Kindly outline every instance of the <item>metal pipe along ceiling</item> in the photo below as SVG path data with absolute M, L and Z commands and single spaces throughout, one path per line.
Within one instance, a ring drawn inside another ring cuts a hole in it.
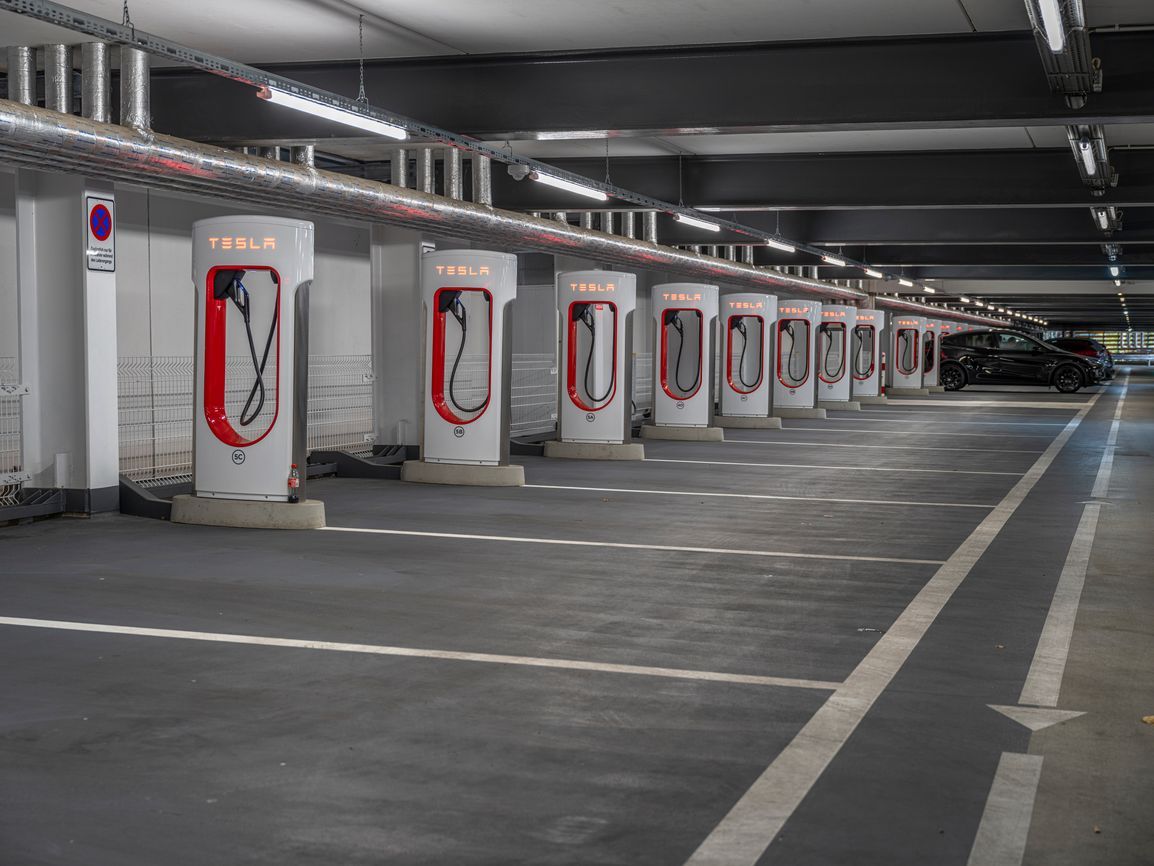
M 602 263 L 674 273 L 689 278 L 820 299 L 854 302 L 866 301 L 866 293 L 730 261 L 715 259 L 663 246 L 395 186 L 239 154 L 232 151 L 153 133 L 144 134 L 129 129 L 0 99 L 0 156 L 7 162 L 43 170 L 57 170 L 256 205 L 391 224 L 518 249 L 528 249 L 590 258 Z M 999 324 L 983 318 L 878 296 L 877 304 L 902 311 L 987 324 Z

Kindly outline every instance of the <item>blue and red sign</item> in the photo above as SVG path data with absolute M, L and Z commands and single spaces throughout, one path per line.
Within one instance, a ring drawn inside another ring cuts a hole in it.
M 112 216 L 108 208 L 103 204 L 97 204 L 91 208 L 89 216 L 89 225 L 93 236 L 99 241 L 105 241 L 111 236 L 113 225 L 113 221 Z

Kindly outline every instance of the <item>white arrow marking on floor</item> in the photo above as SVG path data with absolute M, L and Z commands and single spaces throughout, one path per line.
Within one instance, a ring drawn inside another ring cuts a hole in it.
M 996 705 L 989 704 L 990 708 L 1015 721 L 1035 732 L 1065 721 L 1085 715 L 1084 711 L 1073 711 L 1048 708 Z

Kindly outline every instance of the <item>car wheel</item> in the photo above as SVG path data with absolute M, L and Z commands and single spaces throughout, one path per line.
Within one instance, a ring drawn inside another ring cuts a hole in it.
M 946 391 L 958 391 L 963 389 L 967 383 L 965 371 L 960 365 L 951 363 L 943 365 L 940 369 L 939 378 L 940 383 Z
M 1085 382 L 1082 372 L 1077 367 L 1067 364 L 1058 368 L 1053 377 L 1053 383 L 1057 390 L 1062 393 L 1073 393 L 1078 391 L 1084 386 Z

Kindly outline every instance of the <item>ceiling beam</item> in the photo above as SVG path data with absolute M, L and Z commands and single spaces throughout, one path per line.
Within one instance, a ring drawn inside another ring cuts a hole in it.
M 1108 86 L 1079 112 L 1051 93 L 1036 57 L 1034 36 L 1027 32 L 871 39 L 385 60 L 366 63 L 366 86 L 373 104 L 478 138 L 535 137 L 539 134 L 605 130 L 615 135 L 1043 125 L 1123 123 L 1151 116 L 1154 101 L 1148 58 L 1154 55 L 1154 32 L 1095 33 L 1092 48 L 1101 61 Z M 155 128 L 188 139 L 226 143 L 258 139 L 329 138 L 332 126 L 257 102 L 251 88 L 187 69 L 153 71 L 153 108 Z M 357 91 L 357 62 L 269 65 L 267 70 L 352 97 Z

